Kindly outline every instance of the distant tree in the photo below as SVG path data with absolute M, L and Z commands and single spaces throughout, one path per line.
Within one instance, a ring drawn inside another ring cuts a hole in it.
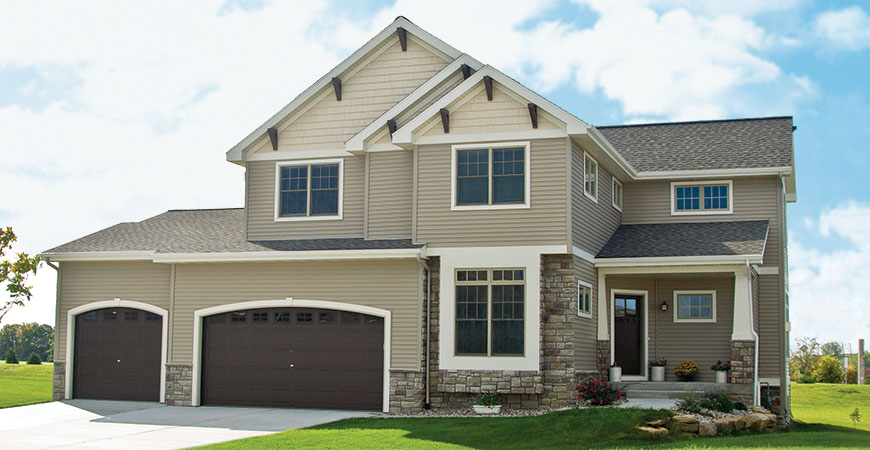
M 842 344 L 835 342 L 829 342 L 821 345 L 821 351 L 823 355 L 829 355 L 839 359 L 842 357 L 844 349 Z
M 813 370 L 813 374 L 818 382 L 827 383 L 840 383 L 843 381 L 844 373 L 839 361 L 834 357 L 830 355 L 822 355 L 818 360 Z
M 27 364 L 30 365 L 41 365 L 42 363 L 41 359 L 37 353 L 33 352 L 34 353 L 31 353 L 27 360 Z
M 8 350 L 12 350 L 18 355 L 27 355 L 31 353 L 36 353 L 42 361 L 53 361 L 54 328 L 49 325 L 43 324 L 31 323 L 29 324 L 12 324 L 4 325 L 0 330 L 0 355 L 5 354 Z
M 13 349 L 9 349 L 6 354 L 5 356 L 5 360 L 7 364 L 18 364 L 19 362 L 17 358 L 16 354 Z
M 32 287 L 26 284 L 28 276 L 36 273 L 40 263 L 39 255 L 31 258 L 27 253 L 17 253 L 15 257 L 9 260 L 5 259 L 6 252 L 11 250 L 11 244 L 18 239 L 13 232 L 11 226 L 4 229 L 0 228 L 0 285 L 4 285 L 10 298 L 0 303 L 0 322 L 13 306 L 22 306 L 32 298 Z
M 791 357 L 790 362 L 791 370 L 798 374 L 811 374 L 820 355 L 820 346 L 815 338 L 809 338 L 805 337 L 796 339 L 797 348 L 791 352 Z

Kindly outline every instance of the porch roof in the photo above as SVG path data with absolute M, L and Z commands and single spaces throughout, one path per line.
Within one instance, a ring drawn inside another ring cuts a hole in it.
M 739 256 L 763 256 L 769 225 L 769 220 L 752 220 L 747 221 L 676 223 L 636 224 L 625 224 L 620 226 L 597 255 L 595 259 L 638 258 L 692 257 Z

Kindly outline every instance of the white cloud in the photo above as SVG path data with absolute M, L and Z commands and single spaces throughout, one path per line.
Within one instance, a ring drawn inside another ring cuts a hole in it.
M 848 50 L 860 50 L 870 47 L 870 15 L 857 5 L 841 10 L 824 12 L 817 17 L 815 24 L 815 32 L 831 46 L 837 49 Z
M 792 337 L 815 336 L 822 342 L 832 341 L 857 343 L 857 339 L 870 337 L 870 314 L 864 293 L 866 289 L 866 282 L 870 277 L 870 204 L 846 203 L 823 213 L 811 223 L 818 226 L 813 230 L 818 233 L 815 246 L 791 237 L 789 248 Z M 844 241 L 847 245 L 831 246 L 831 240 Z

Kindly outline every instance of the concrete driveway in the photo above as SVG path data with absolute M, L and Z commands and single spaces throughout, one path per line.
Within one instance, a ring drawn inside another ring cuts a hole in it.
M 306 427 L 352 417 L 364 417 L 378 414 L 369 412 L 231 407 L 173 407 L 156 403 L 88 400 L 72 400 L 11 408 L 0 409 L 0 447 L 7 449 L 45 449 L 52 448 L 75 449 L 176 449 L 268 434 L 289 429 Z

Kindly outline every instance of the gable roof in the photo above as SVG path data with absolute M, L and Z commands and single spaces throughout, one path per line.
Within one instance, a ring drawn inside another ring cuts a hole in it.
M 393 36 L 398 28 L 403 28 L 409 33 L 443 53 L 451 60 L 458 58 L 461 52 L 432 35 L 411 22 L 407 18 L 400 16 L 397 19 L 360 48 L 309 87 L 278 112 L 225 153 L 229 162 L 240 162 L 243 158 L 243 152 L 259 139 L 266 135 L 268 129 L 280 123 L 322 89 L 330 85 L 333 77 L 338 77 L 356 63 L 362 59 L 381 43 Z
M 628 258 L 697 257 L 727 256 L 761 257 L 764 251 L 769 227 L 769 220 L 752 220 L 747 221 L 640 224 L 621 225 L 612 236 L 597 255 L 595 259 Z

